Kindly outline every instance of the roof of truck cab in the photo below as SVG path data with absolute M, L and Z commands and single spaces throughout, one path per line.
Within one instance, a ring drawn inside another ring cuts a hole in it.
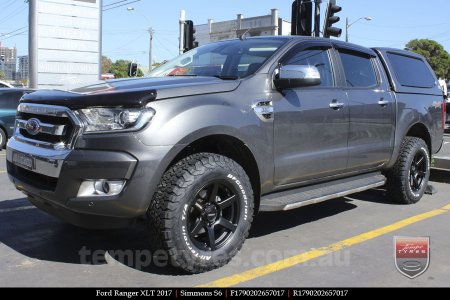
M 338 40 L 320 37 L 298 36 L 260 36 L 256 37 L 248 37 L 244 40 L 261 39 L 281 39 L 293 41 L 300 41 L 298 40 L 307 41 L 327 41 L 333 44 L 337 48 L 343 48 L 357 51 L 366 53 L 373 56 L 376 56 L 375 52 L 371 48 L 362 46 L 355 44 L 342 41 Z M 403 51 L 398 49 L 391 49 L 397 51 Z M 235 40 L 234 38 L 229 40 Z

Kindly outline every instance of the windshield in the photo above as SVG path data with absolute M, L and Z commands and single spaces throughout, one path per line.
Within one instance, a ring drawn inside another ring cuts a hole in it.
M 234 79 L 243 78 L 251 75 L 257 71 L 282 45 L 286 43 L 287 39 L 249 39 L 239 40 L 234 40 L 209 44 L 193 49 L 152 71 L 148 76 L 153 77 L 178 76 L 201 76 L 216 77 L 224 79 Z

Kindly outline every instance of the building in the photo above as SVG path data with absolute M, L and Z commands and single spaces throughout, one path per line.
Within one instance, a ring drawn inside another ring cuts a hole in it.
M 28 80 L 29 78 L 29 56 L 27 55 L 25 56 L 19 56 L 18 59 L 18 80 Z
M 0 44 L 0 71 L 2 71 L 5 75 L 5 79 L 8 80 L 14 80 L 16 75 L 17 67 L 16 68 L 17 62 L 17 49 L 15 48 L 3 47 L 1 43 Z
M 261 16 L 246 18 L 241 14 L 238 14 L 235 20 L 216 22 L 210 19 L 207 24 L 197 25 L 195 26 L 196 32 L 196 40 L 201 46 L 208 43 L 222 40 L 236 38 L 245 33 L 248 36 L 260 36 L 283 35 L 290 35 L 291 31 L 291 23 L 278 17 L 278 9 L 272 9 L 270 15 Z

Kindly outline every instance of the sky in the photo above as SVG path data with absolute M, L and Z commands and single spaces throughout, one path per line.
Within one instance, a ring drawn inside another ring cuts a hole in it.
M 290 21 L 292 0 L 185 0 L 129 0 L 123 3 L 138 1 L 131 4 L 109 10 L 103 11 L 103 54 L 114 60 L 119 59 L 133 60 L 143 65 L 148 65 L 149 34 L 147 30 L 151 26 L 154 31 L 154 61 L 161 61 L 172 58 L 178 54 L 178 21 L 181 9 L 186 10 L 186 18 L 193 20 L 195 24 L 204 24 L 209 19 L 220 21 L 235 19 L 237 14 L 241 13 L 246 17 L 269 15 L 272 8 L 278 8 L 280 17 Z M 421 0 L 337 0 L 337 4 L 342 6 L 342 11 L 337 14 L 342 19 L 336 26 L 344 29 L 346 16 L 352 22 L 361 17 L 373 17 L 372 21 L 360 20 L 351 26 L 349 30 L 350 42 L 366 46 L 385 46 L 403 48 L 408 41 L 415 38 L 427 38 L 436 40 L 443 45 L 446 50 L 450 53 L 450 1 L 446 0 L 425 1 Z M 28 51 L 27 27 L 28 23 L 28 4 L 23 0 L 0 0 L 0 40 L 4 46 L 17 47 L 19 55 L 26 55 Z M 120 0 L 103 0 L 104 9 L 115 6 L 107 6 Z M 327 0 L 322 3 L 322 17 L 325 12 Z M 134 7 L 130 12 L 127 7 Z M 345 37 L 344 31 L 341 40 Z

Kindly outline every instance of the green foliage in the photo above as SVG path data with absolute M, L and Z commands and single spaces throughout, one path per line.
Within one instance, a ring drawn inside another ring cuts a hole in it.
M 118 60 L 112 64 L 110 69 L 110 73 L 114 74 L 116 79 L 117 78 L 129 78 L 128 74 L 128 70 L 129 64 L 132 61 L 124 60 Z M 143 73 L 142 69 L 138 68 L 137 73 L 137 77 L 143 77 L 144 75 L 144 71 Z
M 110 73 L 111 69 L 113 63 L 111 59 L 105 56 L 102 56 L 102 74 L 105 74 Z
M 425 39 L 416 39 L 410 41 L 406 46 L 407 49 L 417 53 L 425 57 L 435 72 L 438 77 L 445 78 L 450 78 L 450 54 L 446 51 L 442 45 L 437 42 L 433 40 Z
M 5 79 L 6 78 L 6 74 L 2 71 L 0 71 L 0 79 Z
M 131 61 L 123 60 L 118 60 L 112 64 L 110 72 L 115 75 L 115 78 L 128 78 L 128 65 L 130 62 Z

